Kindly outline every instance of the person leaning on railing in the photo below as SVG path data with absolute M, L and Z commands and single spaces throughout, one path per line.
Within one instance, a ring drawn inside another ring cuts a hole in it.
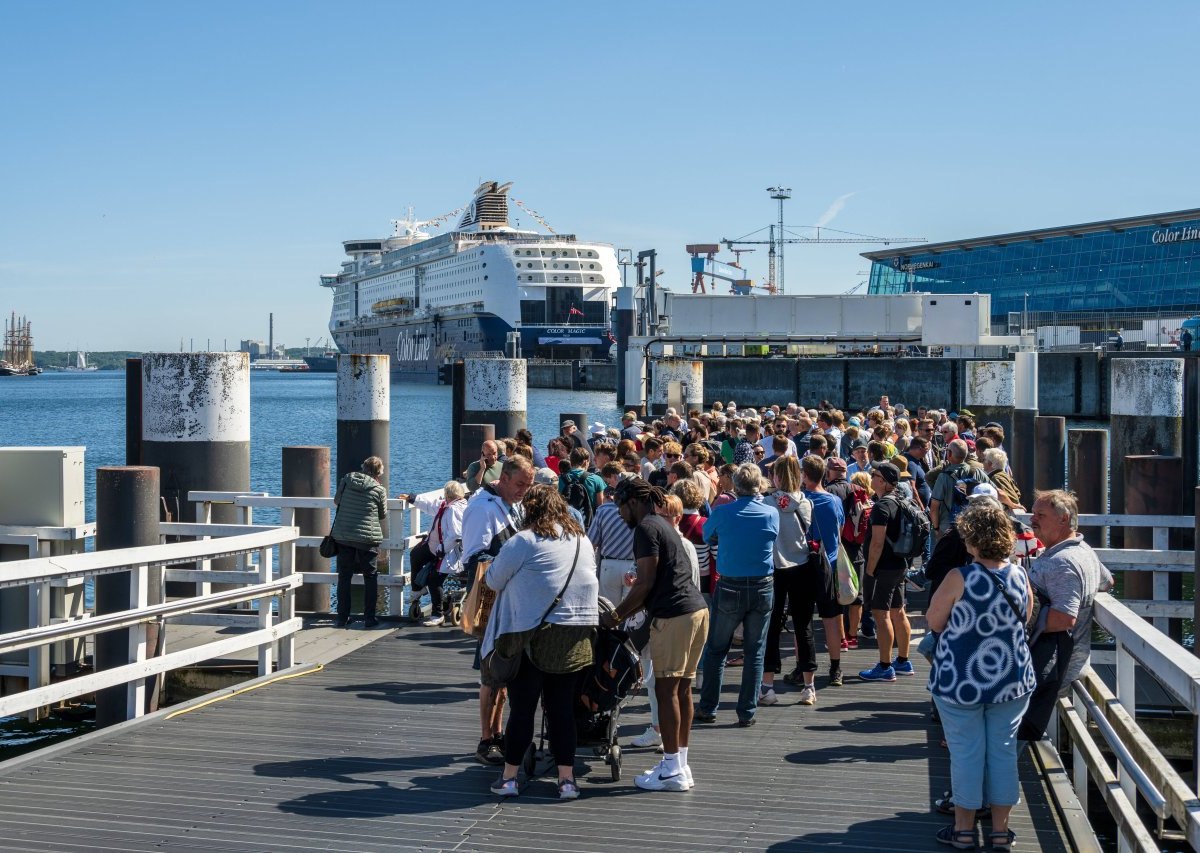
M 364 575 L 364 614 L 366 628 L 377 626 L 376 612 L 378 593 L 377 563 L 380 543 L 383 539 L 381 520 L 387 516 L 387 494 L 378 479 L 383 474 L 383 461 L 372 455 L 362 462 L 361 471 L 347 474 L 339 482 L 334 500 L 337 509 L 331 534 L 337 545 L 338 597 L 336 627 L 346 627 L 350 617 L 353 574 Z

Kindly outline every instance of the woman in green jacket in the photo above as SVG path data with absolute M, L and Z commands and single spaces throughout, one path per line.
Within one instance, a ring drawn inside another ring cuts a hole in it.
M 331 534 L 337 545 L 337 568 L 338 574 L 336 627 L 346 627 L 350 617 L 353 574 L 360 573 L 364 576 L 364 607 L 365 627 L 377 626 L 376 612 L 378 593 L 377 564 L 379 545 L 383 539 L 381 520 L 387 516 L 387 494 L 378 479 L 383 474 L 383 461 L 373 455 L 362 462 L 361 471 L 345 475 L 339 482 L 335 496 L 336 514 Z

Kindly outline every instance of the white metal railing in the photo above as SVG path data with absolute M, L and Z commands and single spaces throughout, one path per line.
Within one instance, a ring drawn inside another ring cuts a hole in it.
M 123 572 L 130 574 L 130 598 L 125 611 L 50 625 L 41 608 L 31 627 L 0 635 L 0 655 L 23 651 L 33 654 L 53 643 L 89 637 L 106 631 L 129 630 L 127 664 L 52 683 L 31 684 L 30 689 L 0 697 L 0 717 L 24 712 L 107 688 L 125 685 L 128 717 L 141 716 L 145 706 L 146 678 L 243 649 L 257 647 L 259 675 L 273 671 L 277 647 L 280 668 L 294 665 L 294 633 L 303 626 L 295 616 L 294 591 L 304 579 L 293 571 L 297 531 L 293 526 L 262 527 L 236 526 L 234 535 L 220 535 L 215 528 L 207 531 L 216 538 L 115 550 L 5 562 L 0 578 L 0 589 L 29 587 L 39 598 L 51 583 Z M 150 623 L 183 618 L 241 602 L 257 602 L 256 612 L 218 617 L 255 628 L 249 633 L 224 638 L 187 649 L 148 657 L 147 628 Z M 206 574 L 212 581 L 241 587 L 174 601 L 149 601 L 149 575 L 157 570 L 165 581 L 193 581 Z M 244 562 L 249 554 L 258 556 L 255 571 L 224 571 L 170 568 L 179 565 L 232 557 Z M 279 550 L 279 570 L 275 572 L 273 552 Z M 278 598 L 278 614 L 271 606 Z
M 1072 686 L 1072 695 L 1058 700 L 1057 714 L 1073 755 L 1073 788 L 1086 809 L 1089 776 L 1093 779 L 1117 823 L 1120 849 L 1149 852 L 1161 849 L 1156 839 L 1185 839 L 1195 849 L 1200 849 L 1200 798 L 1138 726 L 1135 717 L 1135 672 L 1138 665 L 1195 716 L 1200 709 L 1200 662 L 1191 652 L 1168 639 L 1153 625 L 1109 594 L 1101 594 L 1095 599 L 1094 616 L 1096 623 L 1114 638 L 1116 646 L 1116 689 L 1113 693 L 1090 668 Z M 1139 797 L 1156 817 L 1153 832 L 1147 828 L 1137 812 Z M 1101 750 L 1106 747 L 1114 756 L 1115 772 Z M 1200 714 L 1195 734 L 1200 739 Z M 1168 828 L 1167 821 L 1173 821 L 1178 829 Z

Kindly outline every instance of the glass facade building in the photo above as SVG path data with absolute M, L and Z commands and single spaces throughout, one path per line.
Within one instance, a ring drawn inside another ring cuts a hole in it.
M 1184 211 L 866 253 L 862 255 L 871 261 L 869 294 L 893 294 L 911 292 L 990 294 L 993 321 L 1002 321 L 1013 313 L 1025 311 L 1080 314 L 1166 312 L 1188 315 L 1200 312 L 1200 209 Z

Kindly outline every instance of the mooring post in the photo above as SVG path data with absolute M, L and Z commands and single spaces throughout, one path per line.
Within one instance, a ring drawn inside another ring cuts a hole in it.
M 627 391 L 626 366 L 628 355 L 629 338 L 634 334 L 635 313 L 634 290 L 628 287 L 617 288 L 615 320 L 616 354 L 616 382 L 618 407 L 625 407 L 629 401 Z
M 658 416 L 665 414 L 668 407 L 675 407 L 686 423 L 687 411 L 692 408 L 703 409 L 704 397 L 704 380 L 703 361 L 698 359 L 676 358 L 660 358 L 652 362 L 652 391 L 649 405 L 651 415 Z
M 559 429 L 557 434 L 561 436 L 563 423 L 569 419 L 574 422 L 578 431 L 578 435 L 583 439 L 586 444 L 589 433 L 590 426 L 587 413 L 560 413 L 557 422 Z M 573 445 L 568 445 L 569 451 Z
M 1038 490 L 1063 489 L 1066 481 L 1066 417 L 1050 416 L 1035 416 L 1035 468 L 1034 486 Z
M 1178 515 L 1182 502 L 1183 460 L 1179 457 L 1152 455 L 1131 455 L 1124 458 L 1124 481 L 1126 513 L 1133 515 Z M 1181 593 L 1180 578 L 1166 571 L 1149 571 L 1129 572 L 1125 579 L 1125 597 L 1131 600 L 1168 601 Z M 1131 549 L 1169 550 L 1170 545 L 1169 529 L 1127 527 L 1124 547 Z M 1151 621 L 1161 630 L 1168 632 L 1168 620 L 1164 617 L 1155 617 Z M 1172 628 L 1181 628 L 1180 620 L 1170 620 Z
M 462 366 L 462 407 L 460 424 L 491 424 L 497 437 L 512 437 L 518 430 L 527 427 L 527 362 L 523 359 L 466 358 Z
M 385 466 L 379 482 L 388 490 L 390 471 L 390 360 L 388 355 L 364 354 L 339 354 L 338 359 L 337 388 L 337 439 L 336 462 L 338 483 L 347 474 L 359 471 L 364 460 L 372 456 L 378 456 Z
M 248 353 L 235 352 L 145 353 L 142 357 L 142 462 L 160 469 L 160 493 L 165 511 L 174 522 L 194 522 L 196 518 L 187 498 L 190 491 L 247 492 L 250 486 L 250 377 Z M 230 503 L 212 506 L 211 523 L 235 524 L 240 521 L 238 508 Z M 192 595 L 203 585 L 173 582 L 166 587 L 168 596 Z M 212 568 L 231 569 L 238 563 L 235 557 L 211 561 Z M 222 585 L 212 588 L 218 590 L 233 587 Z
M 1012 361 L 981 360 L 965 362 L 964 408 L 968 409 L 974 414 L 978 428 L 989 422 L 999 423 L 1004 431 L 1009 449 L 1013 448 L 1013 410 L 1015 399 L 1015 367 Z M 1032 484 L 1018 483 L 1023 492 L 1028 491 Z
M 1106 514 L 1109 510 L 1109 437 L 1107 429 L 1070 429 L 1068 433 L 1067 447 L 1068 451 L 1068 487 L 1076 494 L 1080 514 Z M 1107 547 L 1107 526 L 1081 526 L 1080 530 L 1086 542 L 1094 548 Z M 1032 501 L 1027 505 L 1032 509 Z
M 160 473 L 158 468 L 147 466 L 96 468 L 96 550 L 101 551 L 157 545 L 159 541 L 159 513 Z M 95 579 L 95 612 L 97 616 L 162 602 L 162 569 L 133 566 L 130 571 L 99 575 Z M 134 663 L 141 646 L 145 657 L 152 657 L 161 644 L 161 628 L 156 622 L 141 626 L 98 633 L 94 641 L 94 665 L 98 671 Z M 100 728 L 139 716 L 138 707 L 147 712 L 156 708 L 159 677 L 155 676 L 140 682 L 98 690 L 96 696 L 96 723 Z
M 1129 358 L 1109 358 L 1110 384 L 1110 466 L 1113 474 L 1111 484 L 1111 504 L 1113 513 L 1129 512 L 1125 497 L 1126 478 L 1122 472 L 1122 464 L 1127 456 L 1154 454 L 1162 456 L 1183 456 L 1183 377 L 1184 367 L 1182 358 Z M 1109 533 L 1115 547 L 1120 547 L 1124 541 L 1122 529 L 1116 528 Z
M 282 469 L 281 492 L 284 497 L 330 497 L 331 469 L 330 448 L 323 446 L 294 446 L 282 448 Z M 331 587 L 326 584 L 307 584 L 298 588 L 295 593 L 296 608 L 301 611 L 325 613 L 330 611 Z M 302 536 L 325 536 L 330 530 L 330 509 L 295 509 L 293 522 Z M 296 548 L 294 572 L 330 572 L 330 560 L 322 557 L 315 548 Z
M 1015 478 L 1023 493 L 1029 491 L 1036 483 L 1036 442 L 1035 421 L 1038 409 L 1038 353 L 1034 351 L 1023 351 L 1015 354 L 1014 365 L 1014 397 L 1012 453 L 1014 460 L 1011 464 Z
M 142 360 L 138 358 L 128 358 L 126 362 L 125 389 L 126 399 L 126 465 L 133 466 L 142 464 Z
M 471 463 L 477 461 L 481 458 L 482 446 L 485 441 L 494 440 L 496 436 L 494 424 L 462 424 L 459 428 L 459 455 L 454 473 L 454 478 L 461 477 Z

